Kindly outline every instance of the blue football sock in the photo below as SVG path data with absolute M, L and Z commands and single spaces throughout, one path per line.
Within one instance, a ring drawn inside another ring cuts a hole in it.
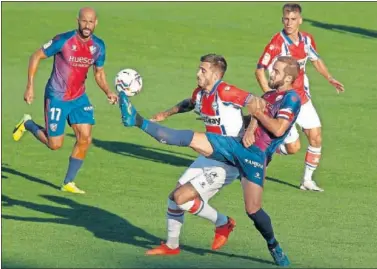
M 81 167 L 83 162 L 83 160 L 78 159 L 71 157 L 69 159 L 69 164 L 66 176 L 64 182 L 64 184 L 67 184 L 73 181 L 76 176 L 78 171 Z
M 189 146 L 193 138 L 194 132 L 190 130 L 177 130 L 169 128 L 162 126 L 157 123 L 149 121 L 150 120 L 143 119 L 141 126 L 138 127 L 161 143 L 172 145 L 187 147 Z
M 28 120 L 26 121 L 25 121 L 24 125 L 26 129 L 27 130 L 31 132 L 34 136 L 38 138 L 38 133 L 41 129 L 42 132 L 44 128 L 41 126 L 37 124 L 32 120 Z
M 273 230 L 270 217 L 268 215 L 261 207 L 256 213 L 252 214 L 248 214 L 249 218 L 252 219 L 256 228 L 261 234 L 263 236 L 267 243 L 269 248 L 271 249 L 275 248 L 278 244 L 277 240 L 275 239 Z

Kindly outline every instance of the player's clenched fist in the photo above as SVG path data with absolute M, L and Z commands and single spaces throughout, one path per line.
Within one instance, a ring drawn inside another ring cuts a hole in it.
M 251 100 L 249 102 L 247 107 L 250 114 L 253 115 L 258 112 L 262 112 L 265 109 L 266 105 L 266 101 L 263 99 L 259 97 L 255 96 L 253 96 Z
M 25 91 L 24 96 L 24 101 L 28 104 L 30 105 L 33 101 L 34 97 L 34 90 L 32 85 L 28 85 Z
M 158 122 L 165 120 L 168 116 L 169 115 L 165 112 L 160 112 L 156 114 L 151 118 L 151 121 Z

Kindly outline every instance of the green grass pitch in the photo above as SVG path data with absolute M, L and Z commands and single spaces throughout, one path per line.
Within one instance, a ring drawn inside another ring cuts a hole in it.
M 254 76 L 257 59 L 274 33 L 280 30 L 281 3 L 253 3 L 249 2 L 203 3 L 41 3 L 2 3 L 2 259 L 2 267 L 87 268 L 155 268 L 202 267 L 227 268 L 274 267 L 264 241 L 245 214 L 240 184 L 236 182 L 224 189 L 211 202 L 216 208 L 237 219 L 237 226 L 227 245 L 218 252 L 210 251 L 214 227 L 204 220 L 187 214 L 181 238 L 183 250 L 179 257 L 144 257 L 144 251 L 166 237 L 165 218 L 167 196 L 179 177 L 196 156 L 191 150 L 161 145 L 136 129 L 122 128 L 118 107 L 107 105 L 107 99 L 96 85 L 91 70 L 87 82 L 87 90 L 95 109 L 96 123 L 93 134 L 93 144 L 76 181 L 88 194 L 80 196 L 63 193 L 57 190 L 64 176 L 74 140 L 72 132 L 68 127 L 64 147 L 54 153 L 36 142 L 30 133 L 17 143 L 11 139 L 12 129 L 23 113 L 31 113 L 37 122 L 43 123 L 43 90 L 51 70 L 52 59 L 42 61 L 35 81 L 36 99 L 31 107 L 22 102 L 26 83 L 28 59 L 32 52 L 56 34 L 75 28 L 77 11 L 81 6 L 92 5 L 100 13 L 96 34 L 105 40 L 107 47 L 106 72 L 111 83 L 116 72 L 125 67 L 135 68 L 143 75 L 144 91 L 132 101 L 144 116 L 148 116 L 165 109 L 188 97 L 195 86 L 195 76 L 200 56 L 212 52 L 225 55 L 229 68 L 224 80 L 261 95 Z M 324 189 L 325 193 L 306 193 L 297 189 L 303 169 L 303 159 L 307 142 L 302 135 L 303 148 L 298 155 L 286 157 L 276 156 L 268 171 L 268 176 L 276 180 L 266 182 L 263 207 L 270 214 L 277 237 L 295 267 L 372 267 L 377 265 L 376 193 L 377 155 L 375 134 L 377 127 L 374 117 L 377 113 L 376 60 L 377 37 L 375 19 L 376 3 L 302 3 L 305 21 L 301 29 L 314 35 L 320 53 L 334 76 L 345 85 L 346 92 L 340 95 L 308 64 L 313 99 L 323 124 L 323 158 L 315 178 Z M 203 130 L 202 123 L 196 120 L 193 112 L 169 118 L 164 124 L 171 127 Z

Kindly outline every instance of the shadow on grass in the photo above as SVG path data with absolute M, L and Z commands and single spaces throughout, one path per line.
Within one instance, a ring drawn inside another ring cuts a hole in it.
M 91 232 L 97 238 L 109 241 L 128 244 L 148 249 L 157 245 L 161 242 L 161 239 L 134 225 L 127 220 L 115 214 L 97 207 L 85 205 L 64 197 L 48 195 L 40 195 L 46 199 L 48 204 L 40 204 L 28 201 L 13 199 L 6 195 L 2 195 L 2 206 L 6 207 L 17 206 L 23 207 L 32 210 L 55 216 L 46 218 L 34 217 L 29 217 L 15 216 L 3 214 L 1 218 L 9 220 L 46 223 L 50 223 L 75 226 L 84 228 Z M 244 255 L 240 255 L 198 248 L 187 245 L 181 245 L 182 250 L 190 252 L 199 255 L 211 254 L 216 255 L 244 259 L 265 264 L 274 264 L 270 261 Z M 55 203 L 65 207 L 52 205 L 50 203 Z M 8 231 L 2 230 L 6 233 Z
M 342 33 L 350 33 L 360 35 L 364 37 L 371 38 L 377 38 L 377 31 L 375 30 L 367 29 L 353 26 L 336 24 L 332 24 L 318 21 L 306 18 L 305 17 L 304 22 L 310 22 L 312 26 L 324 29 Z

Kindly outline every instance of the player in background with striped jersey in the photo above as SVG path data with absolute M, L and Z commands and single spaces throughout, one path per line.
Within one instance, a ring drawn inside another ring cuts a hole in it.
M 265 69 L 270 73 L 274 63 L 279 56 L 286 55 L 292 56 L 299 62 L 301 70 L 300 74 L 293 85 L 301 99 L 302 107 L 297 119 L 296 123 L 300 126 L 307 137 L 309 144 L 305 158 L 305 168 L 303 177 L 300 186 L 301 190 L 323 191 L 312 178 L 313 173 L 316 169 L 319 163 L 321 156 L 322 143 L 321 124 L 319 117 L 314 107 L 310 98 L 309 85 L 309 81 L 305 71 L 305 66 L 308 59 L 313 65 L 318 72 L 327 79 L 329 83 L 335 87 L 338 93 L 344 91 L 344 86 L 332 77 L 323 61 L 319 57 L 314 39 L 310 34 L 304 32 L 300 32 L 299 28 L 302 23 L 301 8 L 300 4 L 289 4 L 283 5 L 283 15 L 282 20 L 284 27 L 282 31 L 275 34 L 264 50 L 259 60 L 255 74 L 258 82 L 263 91 L 266 92 L 270 90 L 267 79 L 265 75 Z M 301 146 L 297 129 L 294 125 L 289 134 L 282 145 L 278 148 L 278 153 L 285 154 L 293 154 L 299 151 Z
M 91 142 L 92 125 L 95 124 L 93 108 L 86 93 L 85 82 L 89 68 L 93 65 L 94 75 L 96 82 L 106 95 L 111 104 L 117 103 L 118 96 L 110 90 L 104 70 L 105 56 L 105 43 L 93 33 L 98 22 L 95 10 L 88 7 L 80 9 L 78 17 L 78 29 L 57 35 L 50 41 L 37 50 L 30 58 L 28 72 L 28 81 L 24 97 L 25 103 L 32 104 L 34 97 L 34 79 L 40 61 L 54 55 L 53 69 L 45 89 L 45 127 L 40 126 L 32 120 L 30 115 L 26 114 L 16 126 L 13 132 L 14 141 L 19 141 L 26 130 L 30 132 L 42 143 L 52 150 L 56 150 L 62 147 L 64 139 L 64 132 L 66 120 L 75 132 L 76 142 L 69 160 L 68 169 L 61 190 L 73 193 L 86 193 L 79 189 L 73 181 L 83 162 Z

